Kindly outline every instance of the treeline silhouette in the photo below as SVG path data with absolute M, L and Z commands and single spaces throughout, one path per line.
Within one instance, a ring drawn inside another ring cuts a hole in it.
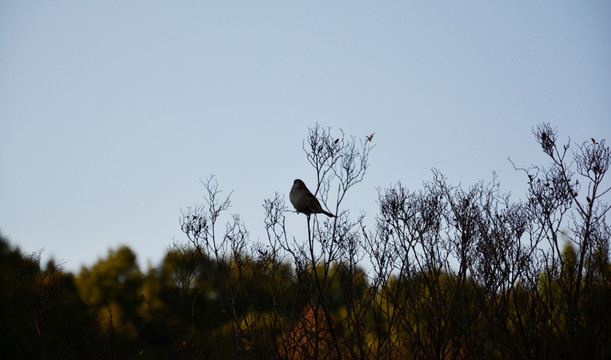
M 602 183 L 611 162 L 611 153 L 604 140 L 591 139 L 574 148 L 558 144 L 556 131 L 548 124 L 540 124 L 532 131 L 550 163 L 515 169 L 524 173 L 529 188 L 523 200 L 515 201 L 501 191 L 497 179 L 465 188 L 449 184 L 438 170 L 420 190 L 412 191 L 397 183 L 379 191 L 379 209 L 373 228 L 368 228 L 363 214 L 354 217 L 341 205 L 366 174 L 372 141 L 355 139 L 318 126 L 311 128 L 302 148 L 318 179 L 314 192 L 337 218 L 307 217 L 307 233 L 292 234 L 284 224 L 288 209 L 281 194 L 264 201 L 266 240 L 255 244 L 238 215 L 228 215 L 231 195 L 223 197 L 214 177 L 203 180 L 204 202 L 184 209 L 179 221 L 186 240 L 171 243 L 162 262 L 144 272 L 139 268 L 135 253 L 126 246 L 110 250 L 106 257 L 72 275 L 52 261 L 42 266 L 39 254 L 26 256 L 0 237 L 0 348 L 5 359 L 417 359 L 611 359 L 611 266 L 609 251 L 608 205 L 601 200 L 610 191 Z

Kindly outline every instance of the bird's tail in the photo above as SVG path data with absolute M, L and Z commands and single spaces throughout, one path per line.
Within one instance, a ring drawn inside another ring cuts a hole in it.
M 323 211 L 321 212 L 329 217 L 334 217 L 336 216 L 331 213 L 324 210 L 321 210 Z

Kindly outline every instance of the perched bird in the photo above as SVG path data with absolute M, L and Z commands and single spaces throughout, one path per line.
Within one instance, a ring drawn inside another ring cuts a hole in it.
M 322 209 L 320 203 L 312 193 L 308 189 L 301 179 L 295 179 L 289 195 L 290 200 L 292 204 L 297 211 L 305 214 L 309 216 L 314 213 L 321 213 L 326 215 L 330 217 L 335 217 L 334 215 Z

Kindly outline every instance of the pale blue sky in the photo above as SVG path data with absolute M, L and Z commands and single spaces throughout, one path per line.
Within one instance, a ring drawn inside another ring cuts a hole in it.
M 600 1 L 472 1 L 467 2 L 393 1 L 207 1 L 185 2 L 147 1 L 3 1 L 0 8 L 0 232 L 27 253 L 44 249 L 44 256 L 63 260 L 68 271 L 106 255 L 107 248 L 125 244 L 136 251 L 144 268 L 149 259 L 156 265 L 173 239 L 184 240 L 178 225 L 179 210 L 202 200 L 199 180 L 215 173 L 222 189 L 234 191 L 232 212 L 240 213 L 254 240 L 263 240 L 263 199 L 287 192 L 297 176 L 312 185 L 314 175 L 302 152 L 302 139 L 316 122 L 361 138 L 375 131 L 371 167 L 364 181 L 355 188 L 346 204 L 355 216 L 363 209 L 372 223 L 376 212 L 377 189 L 399 180 L 416 191 L 437 167 L 454 183 L 468 185 L 497 173 L 503 190 L 521 196 L 526 188 L 523 176 L 512 169 L 507 156 L 524 166 L 545 160 L 530 133 L 532 126 L 545 120 L 558 127 L 560 139 L 611 138 L 611 3 Z M 297 236 L 302 217 L 288 213 L 287 227 Z

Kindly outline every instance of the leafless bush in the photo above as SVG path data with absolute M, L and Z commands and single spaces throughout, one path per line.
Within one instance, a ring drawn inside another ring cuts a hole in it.
M 605 219 L 610 207 L 600 200 L 609 190 L 601 185 L 611 159 L 611 153 L 603 140 L 586 142 L 570 153 L 570 142 L 558 148 L 558 134 L 548 123 L 537 126 L 532 132 L 552 164 L 517 169 L 525 173 L 529 186 L 526 198 L 518 202 L 502 191 L 495 175 L 489 183 L 481 181 L 467 188 L 451 185 L 437 169 L 419 192 L 410 190 L 400 183 L 378 190 L 379 211 L 372 229 L 367 228 L 364 214 L 354 216 L 343 203 L 366 174 L 372 143 L 345 136 L 340 130 L 338 137 L 319 125 L 311 128 L 302 148 L 317 180 L 312 191 L 337 217 L 304 216 L 308 233 L 294 234 L 286 225 L 286 216 L 295 216 L 278 193 L 264 202 L 266 241 L 254 245 L 238 215 L 229 216 L 222 233 L 217 222 L 230 205 L 229 196 L 222 198 L 215 179 L 204 180 L 205 202 L 184 211 L 179 223 L 189 242 L 172 248 L 180 256 L 173 262 L 176 283 L 193 315 L 204 299 L 220 298 L 226 325 L 221 335 L 230 339 L 236 358 L 260 358 L 265 354 L 280 358 L 443 359 L 487 358 L 559 358 L 584 354 L 602 358 L 609 356 L 610 325 L 599 319 L 601 314 L 609 315 L 607 295 L 611 294 L 611 271 L 609 267 L 609 227 Z M 203 268 L 215 271 L 217 293 L 202 293 L 201 286 L 209 275 Z M 195 315 L 190 328 L 195 340 L 207 331 Z M 200 357 L 214 353 L 193 352 Z

